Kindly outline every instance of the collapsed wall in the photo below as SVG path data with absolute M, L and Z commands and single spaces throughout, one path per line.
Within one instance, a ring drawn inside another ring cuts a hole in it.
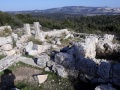
M 86 81 L 90 81 L 92 83 L 109 83 L 117 85 L 120 85 L 120 67 L 119 58 L 117 62 L 113 60 L 100 59 L 96 59 L 96 56 L 98 52 L 97 50 L 103 48 L 101 49 L 105 50 L 104 44 L 108 43 L 109 44 L 112 46 L 111 50 L 112 50 L 116 49 L 119 54 L 120 50 L 119 48 L 120 46 L 119 44 L 113 44 L 112 41 L 114 36 L 105 34 L 105 36 L 101 38 L 102 37 L 86 37 L 85 41 L 84 42 L 80 42 L 74 43 L 71 47 L 67 48 L 66 52 L 62 52 L 55 54 L 55 57 L 53 61 L 48 61 L 47 63 L 47 67 L 51 68 L 52 70 L 62 77 L 66 78 L 67 77 L 71 76 L 76 78 L 80 78 L 82 80 Z M 106 53 L 104 50 L 102 53 Z M 101 45 L 100 47 L 98 46 Z M 109 50 L 109 47 L 108 48 Z

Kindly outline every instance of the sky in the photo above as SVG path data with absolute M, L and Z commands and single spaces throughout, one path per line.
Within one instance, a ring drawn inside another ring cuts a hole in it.
M 34 9 L 41 10 L 53 8 L 67 6 L 85 6 L 100 7 L 106 7 L 104 6 L 111 7 L 120 7 L 120 0 L 0 0 L 0 11 L 13 11 L 28 10 L 36 10 Z

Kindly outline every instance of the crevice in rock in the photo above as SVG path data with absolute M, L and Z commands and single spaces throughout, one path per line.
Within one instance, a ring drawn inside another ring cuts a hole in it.
M 120 61 L 120 52 L 113 50 L 114 51 L 106 49 L 104 50 L 106 51 L 102 51 L 96 50 L 97 51 L 96 54 L 96 59 L 103 59 L 116 61 Z

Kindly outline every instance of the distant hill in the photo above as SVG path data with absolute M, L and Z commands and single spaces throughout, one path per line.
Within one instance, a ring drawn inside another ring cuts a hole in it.
M 97 15 L 113 15 L 120 14 L 120 8 L 116 8 L 104 7 L 92 7 L 78 6 L 67 6 L 65 7 L 55 8 L 43 10 L 35 10 L 21 11 L 10 11 L 7 13 L 14 14 L 34 14 L 32 15 L 37 14 L 35 15 L 44 14 L 49 14 L 58 13 L 71 14 L 76 15 L 74 14 L 81 15 L 86 15 L 90 16 Z

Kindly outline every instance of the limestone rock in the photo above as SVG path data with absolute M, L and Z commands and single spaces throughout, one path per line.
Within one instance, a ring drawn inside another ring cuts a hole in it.
M 28 55 L 34 56 L 38 55 L 38 51 L 36 50 L 30 50 L 28 53 Z
M 117 90 L 110 85 L 102 84 L 100 85 L 99 85 L 94 89 L 97 90 Z
M 103 36 L 104 41 L 111 42 L 113 41 L 114 37 L 114 35 L 106 34 Z
M 113 65 L 112 70 L 112 82 L 117 85 L 120 85 L 120 63 L 116 63 L 118 64 Z
M 32 48 L 33 50 L 37 50 L 39 52 L 37 53 L 42 53 L 49 49 L 51 49 L 51 45 L 38 45 L 34 44 Z
M 6 44 L 12 44 L 13 42 L 12 41 L 12 37 L 10 36 L 6 37 L 0 37 L 0 46 Z
M 47 62 L 46 65 L 46 66 L 50 68 L 54 65 L 55 65 L 55 62 L 51 60 Z
M 4 46 L 3 44 L 1 48 L 3 49 L 1 50 L 8 51 L 12 49 L 12 45 L 10 44 L 5 44 Z
M 99 77 L 106 81 L 108 81 L 110 77 L 109 78 L 110 74 L 111 73 L 109 73 L 111 68 L 111 64 L 108 62 L 101 62 L 99 66 L 98 65 L 97 73 Z
M 35 58 L 37 58 L 37 62 L 36 62 L 39 67 L 44 68 L 45 68 L 47 63 L 50 59 L 50 58 L 47 54 L 43 54 L 43 55 L 36 56 Z
M 11 35 L 14 41 L 17 41 L 18 39 L 18 35 L 14 33 L 11 34 L 13 35 Z
M 28 24 L 24 24 L 25 36 L 26 34 L 29 38 L 31 35 L 30 25 Z
M 0 60 L 0 72 L 6 69 L 10 66 L 16 63 L 17 61 L 18 63 L 18 58 L 21 57 L 17 55 L 15 56 L 8 56 Z
M 31 41 L 32 42 L 28 42 L 27 47 L 26 45 L 25 50 L 28 55 L 32 55 L 33 56 L 38 55 L 38 51 L 34 49 L 33 48 L 33 42 Z
M 56 45 L 61 45 L 60 39 L 56 39 Z
M 81 42 L 77 43 L 74 44 L 74 48 L 75 52 L 77 55 L 78 57 L 78 55 L 83 56 L 86 58 L 95 58 L 96 54 L 96 43 L 98 42 L 98 38 L 94 37 L 89 37 L 85 39 L 85 42 Z
M 44 83 L 47 79 L 48 75 L 47 74 L 45 75 L 37 75 L 38 80 L 39 84 L 40 84 Z
M 32 53 L 30 54 L 34 54 L 35 52 L 35 55 L 40 54 L 44 52 L 47 52 L 45 51 L 51 49 L 51 45 L 41 45 L 33 44 L 33 42 L 28 42 L 27 47 L 26 45 L 25 49 L 28 54 Z
M 64 78 L 67 78 L 68 76 L 68 74 L 66 70 L 63 66 L 56 64 L 54 64 L 52 68 L 52 70 L 60 76 Z
M 8 51 L 4 51 L 5 55 L 10 56 L 15 55 L 16 54 L 16 50 L 14 49 Z
M 25 48 L 26 52 L 30 52 L 28 51 L 32 50 L 33 44 L 32 40 L 31 42 L 28 42 L 28 44 Z
M 90 59 L 87 59 L 83 57 L 80 57 L 76 59 L 77 63 L 76 61 L 76 69 L 80 71 L 81 74 L 85 74 L 86 76 L 86 78 L 91 79 L 95 77 L 96 75 L 97 66 L 95 62 Z
M 67 69 L 67 72 L 69 77 L 78 78 L 79 74 L 79 71 L 74 69 Z
M 114 38 L 114 35 L 106 34 L 101 38 L 99 38 L 98 43 L 96 45 L 96 50 L 98 58 L 103 58 L 107 56 L 105 55 L 113 52 L 113 43 L 112 42 Z
M 33 77 L 35 80 L 36 81 L 40 84 L 39 85 L 43 83 L 47 80 L 48 75 L 47 74 L 41 75 L 37 74 L 39 75 L 33 75 Z
M 69 35 L 66 35 L 64 39 L 73 38 L 75 37 L 71 34 L 67 34 Z
M 67 52 L 69 54 L 73 56 L 74 58 L 74 54 L 75 52 L 74 47 L 72 47 L 68 49 Z
M 73 56 L 66 53 L 59 53 L 55 55 L 55 62 L 62 65 L 67 68 L 73 68 L 75 64 L 75 62 Z
M 44 70 L 48 72 L 50 71 L 50 70 L 47 66 Z
M 45 36 L 44 33 L 40 30 L 41 24 L 40 26 L 39 22 L 34 22 L 35 35 L 35 38 L 41 41 L 44 41 L 45 40 Z

